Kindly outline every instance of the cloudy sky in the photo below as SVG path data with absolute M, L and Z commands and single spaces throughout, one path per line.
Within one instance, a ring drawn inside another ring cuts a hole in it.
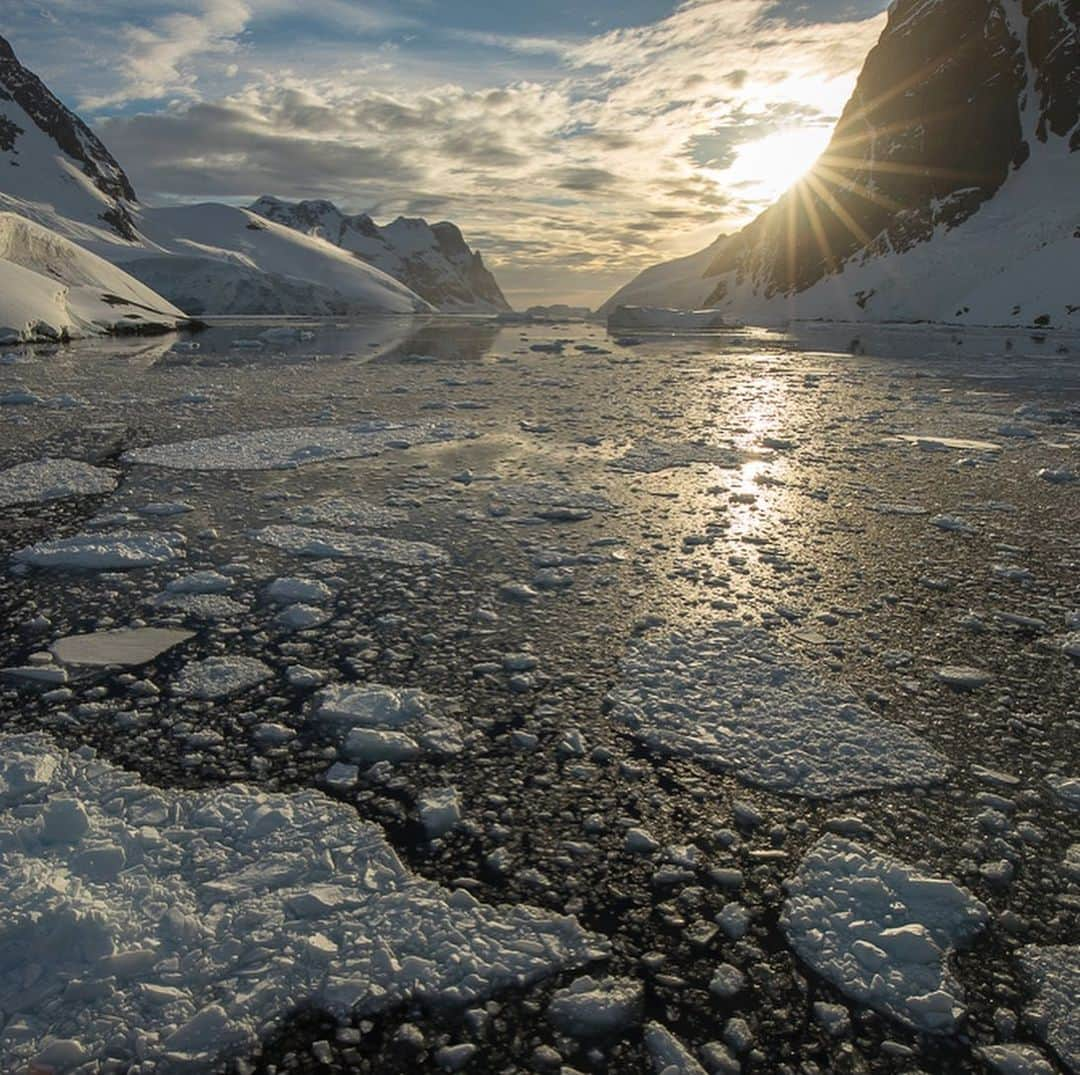
M 454 220 L 494 270 L 513 304 L 577 300 L 594 306 L 643 267 L 697 249 L 746 222 L 792 182 L 820 151 L 883 24 L 884 0 L 335 0 L 4 0 L 3 31 L 24 61 L 101 133 L 147 203 L 211 199 L 245 202 L 264 192 L 286 197 L 328 197 L 350 211 L 369 211 L 380 223 L 401 214 Z

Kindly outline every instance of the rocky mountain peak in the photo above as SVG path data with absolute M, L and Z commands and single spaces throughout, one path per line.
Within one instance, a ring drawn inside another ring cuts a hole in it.
M 75 164 L 109 203 L 99 214 L 99 218 L 121 237 L 130 240 L 137 238 L 130 207 L 137 199 L 128 177 L 104 145 L 85 123 L 59 100 L 38 77 L 21 64 L 9 42 L 0 36 L 0 151 L 11 155 L 10 163 L 22 166 L 20 140 L 26 132 L 25 119 L 29 121 Z

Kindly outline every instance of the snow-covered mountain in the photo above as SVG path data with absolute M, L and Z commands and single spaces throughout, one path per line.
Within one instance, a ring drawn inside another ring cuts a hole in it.
M 7 40 L 0 36 L 0 210 L 12 210 L 51 228 L 57 215 L 71 222 L 71 230 L 90 238 L 102 234 L 119 241 L 137 242 L 132 212 L 136 197 L 126 174 L 93 132 L 55 97 L 38 77 L 21 65 Z M 78 242 L 79 234 L 68 235 Z
M 806 318 L 865 321 L 928 320 L 977 324 L 1080 325 L 1080 0 L 894 0 L 883 35 L 868 57 L 828 148 L 808 176 L 738 234 L 693 257 L 649 270 L 606 304 L 608 309 L 622 303 L 716 307 L 731 317 L 764 324 Z
M 9 43 L 0 37 L 0 212 L 14 212 L 120 267 L 189 314 L 340 315 L 359 313 L 402 314 L 431 311 L 431 305 L 401 282 L 326 241 L 268 221 L 244 209 L 213 204 L 156 209 L 141 206 L 124 171 L 92 131 L 18 61 Z
M 0 212 L 0 343 L 67 339 L 104 333 L 141 334 L 170 331 L 182 326 L 188 320 L 181 311 L 119 268 L 31 220 L 13 213 Z
M 492 273 L 485 267 L 482 257 L 468 246 L 457 226 L 448 222 L 429 224 L 425 220 L 400 217 L 388 225 L 378 226 L 368 214 L 346 215 L 331 202 L 324 200 L 289 202 L 270 196 L 262 196 L 250 206 L 251 211 L 307 235 L 325 239 L 402 282 L 441 310 L 494 313 L 508 311 L 510 307 Z

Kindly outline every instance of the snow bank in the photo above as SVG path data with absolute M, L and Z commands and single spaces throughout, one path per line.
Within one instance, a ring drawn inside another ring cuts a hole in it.
M 60 459 L 44 459 L 15 466 L 0 472 L 0 507 L 80 496 L 100 495 L 112 492 L 116 487 L 118 478 L 115 472 L 76 460 Z
M 331 426 L 293 427 L 247 431 L 133 450 L 124 455 L 122 461 L 175 469 L 206 470 L 263 470 L 288 469 L 321 462 L 375 456 L 389 449 L 452 440 L 461 435 L 446 425 L 424 424 L 402 425 L 376 421 L 338 427 Z
M 135 223 L 146 239 L 145 245 L 112 243 L 107 253 L 135 277 L 164 292 L 175 304 L 196 315 L 344 315 L 362 313 L 403 314 L 430 312 L 433 307 L 401 282 L 323 239 L 306 235 L 240 208 L 214 203 L 138 210 Z
M 13 213 L 0 211 L 0 342 L 62 339 L 111 333 L 143 333 L 173 331 L 187 321 L 181 310 L 118 267 L 36 223 Z
M 970 941 L 986 924 L 989 913 L 983 904 L 948 880 L 924 876 L 908 866 L 841 837 L 829 836 L 819 841 L 807 854 L 794 878 L 788 882 L 781 923 L 789 941 L 800 958 L 849 997 L 918 1030 L 936 1034 L 952 1033 L 964 1014 L 963 995 L 948 966 L 949 953 Z
M 6 868 L 0 873 L 0 1008 L 6 1017 L 0 1036 L 0 1067 L 17 1073 L 36 1057 L 44 1062 L 58 1052 L 77 1063 L 109 1057 L 156 1062 L 158 1073 L 207 1071 L 218 1056 L 248 1048 L 272 1021 L 308 1001 L 339 1015 L 377 1012 L 411 999 L 433 1005 L 470 1003 L 504 987 L 519 986 L 602 955 L 602 941 L 585 933 L 576 920 L 525 907 L 490 907 L 416 877 L 403 866 L 377 827 L 359 821 L 354 810 L 313 791 L 267 795 L 239 785 L 202 792 L 159 790 L 85 752 L 66 753 L 38 736 L 0 736 L 0 843 Z
M 633 645 L 621 664 L 622 680 L 611 695 L 613 719 L 653 750 L 696 759 L 775 791 L 827 799 L 867 790 L 928 785 L 944 778 L 947 760 L 917 735 L 862 706 L 848 689 L 826 681 L 781 648 L 780 642 L 768 632 L 726 622 L 701 635 L 675 635 L 655 641 L 643 640 Z

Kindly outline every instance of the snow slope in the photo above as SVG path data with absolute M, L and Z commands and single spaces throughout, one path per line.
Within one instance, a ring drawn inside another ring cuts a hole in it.
M 139 247 L 111 242 L 101 251 L 140 279 L 157 289 L 192 314 L 337 315 L 372 312 L 398 314 L 430 311 L 430 305 L 400 282 L 329 243 L 266 220 L 246 210 L 214 203 L 136 211 L 134 218 L 145 243 Z
M 20 64 L 8 42 L 0 36 L 0 210 L 14 210 L 79 242 L 102 236 L 131 242 L 137 239 L 130 216 L 136 197 L 125 173 L 89 128 L 59 101 L 37 77 Z M 57 229 L 57 219 L 66 222 L 67 228 Z
M 171 331 L 188 322 L 183 313 L 148 287 L 115 266 L 36 223 L 12 213 L 0 212 L 0 343 L 48 339 L 62 339 L 110 333 L 147 333 Z
M 20 214 L 119 266 L 189 314 L 301 315 L 396 314 L 430 311 L 431 306 L 399 281 L 327 241 L 270 222 L 243 209 L 217 203 L 158 209 L 140 206 L 126 174 L 91 130 L 18 61 L 9 43 L 0 36 L 0 211 Z M 53 314 L 51 305 L 65 300 L 9 272 L 8 293 L 18 288 L 21 304 L 33 296 L 32 320 L 76 322 L 77 318 Z M 15 310 L 13 297 L 8 306 L 10 316 Z
M 605 305 L 605 313 L 619 304 L 718 308 L 731 319 L 777 325 L 793 319 L 884 322 L 929 320 L 968 324 L 1076 327 L 1080 322 L 1080 9 L 1076 0 L 1031 4 L 1013 0 L 894 0 L 883 35 L 868 57 L 828 148 L 806 177 L 739 233 L 716 246 L 710 264 L 704 253 L 650 269 Z M 696 268 L 710 287 L 702 297 Z
M 686 310 L 696 310 L 703 307 L 716 286 L 716 280 L 705 275 L 727 237 L 721 236 L 708 247 L 691 255 L 653 266 L 645 270 L 606 301 L 596 312 L 596 319 L 604 320 L 620 306 L 669 307 Z
M 492 313 L 509 311 L 510 307 L 493 275 L 485 268 L 481 255 L 470 249 L 458 228 L 448 221 L 429 225 L 426 220 L 401 217 L 381 228 L 366 214 L 348 216 L 327 200 L 313 200 L 290 203 L 271 196 L 263 196 L 249 207 L 253 212 L 306 234 L 323 238 L 402 282 L 441 310 Z

